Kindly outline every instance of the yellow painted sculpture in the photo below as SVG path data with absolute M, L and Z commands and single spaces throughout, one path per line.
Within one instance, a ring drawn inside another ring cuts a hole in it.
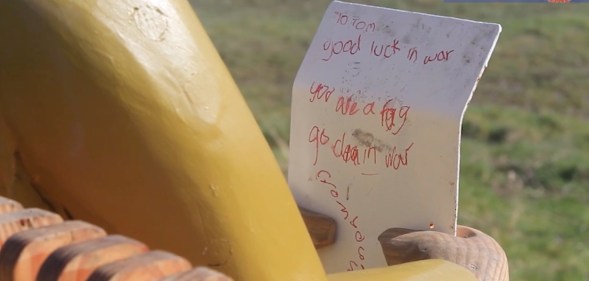
M 172 251 L 188 258 L 196 265 L 208 265 L 242 281 L 299 280 L 433 280 L 474 280 L 468 271 L 449 262 L 429 261 L 388 268 L 326 276 L 284 179 L 253 117 L 228 72 L 188 3 L 181 0 L 93 0 L 0 0 L 0 145 L 0 192 L 31 206 L 41 206 L 55 210 L 65 216 L 90 221 L 114 233 L 120 233 L 142 240 L 152 247 Z

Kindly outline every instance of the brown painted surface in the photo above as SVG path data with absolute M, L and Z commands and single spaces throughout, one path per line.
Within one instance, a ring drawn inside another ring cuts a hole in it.
M 302 208 L 300 208 L 301 213 L 306 226 L 315 247 L 317 249 L 333 244 L 335 242 L 336 236 L 337 225 L 334 219 L 328 216 Z
M 146 253 L 121 260 L 104 265 L 96 269 L 87 280 L 90 281 L 132 281 L 136 280 L 149 281 L 155 281 L 171 275 L 190 270 L 192 265 L 186 259 L 164 251 L 151 251 Z
M 2 247 L 5 242 L 11 235 L 28 229 L 40 227 L 60 223 L 64 220 L 57 214 L 39 209 L 32 208 L 30 209 L 26 209 L 0 215 L 0 247 Z
M 23 231 L 11 236 L 6 242 L 0 252 L 0 280 L 17 280 L 21 281 L 32 280 L 36 280 L 40 268 L 45 260 L 52 252 L 60 247 L 76 242 L 92 239 L 106 235 L 104 230 L 96 226 L 84 222 L 76 221 L 68 221 L 66 222 Z
M 112 235 L 104 237 L 86 241 L 65 246 L 58 249 L 49 256 L 39 271 L 39 276 L 43 276 L 43 280 L 68 281 L 84 281 L 90 276 L 95 269 L 103 265 L 143 253 L 148 252 L 148 247 L 144 244 L 138 241 L 119 235 Z

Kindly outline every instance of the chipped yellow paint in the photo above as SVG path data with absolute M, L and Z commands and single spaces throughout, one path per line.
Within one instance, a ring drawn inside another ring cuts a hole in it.
M 328 281 L 358 281 L 362 280 L 371 281 L 448 281 L 459 281 L 476 280 L 470 271 L 464 268 L 443 260 L 423 260 L 394 266 L 369 269 L 361 271 L 357 271 L 333 274 L 328 275 Z

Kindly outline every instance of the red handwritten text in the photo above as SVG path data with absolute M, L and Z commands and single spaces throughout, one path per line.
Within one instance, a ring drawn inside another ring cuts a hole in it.
M 343 133 L 341 137 L 335 141 L 331 147 L 333 154 L 337 159 L 341 159 L 345 163 L 351 163 L 356 166 L 356 165 L 365 164 L 369 161 L 373 162 L 373 164 L 376 164 L 377 155 L 377 151 L 376 147 L 372 146 L 361 146 L 359 149 L 358 145 L 353 145 L 346 142 L 346 133 Z
M 408 162 L 409 156 L 409 152 L 413 146 L 415 144 L 413 143 L 412 143 L 402 151 L 400 152 L 397 151 L 397 146 L 394 146 L 392 150 L 388 152 L 385 156 L 385 164 L 387 168 L 391 168 L 395 170 L 397 170 L 402 166 L 406 166 L 410 163 Z
M 371 46 L 370 53 L 375 56 L 378 57 L 390 58 L 391 57 L 401 50 L 399 46 L 399 42 L 397 39 L 393 39 L 391 43 L 385 44 L 375 43 L 377 42 L 373 41 Z
M 408 60 L 414 63 L 416 62 L 418 55 L 417 49 L 415 47 L 408 49 L 407 58 Z
M 365 104 L 359 104 L 356 100 L 354 94 L 349 96 L 341 96 L 339 97 L 335 107 L 335 112 L 345 116 L 346 115 L 350 116 L 355 115 L 360 112 L 362 114 L 367 116 L 376 114 L 375 110 L 376 102 L 372 101 Z
M 383 106 L 381 112 L 381 125 L 386 131 L 390 132 L 394 135 L 398 134 L 404 126 L 407 120 L 410 109 L 410 106 L 400 106 L 396 105 L 397 101 L 393 99 L 389 99 Z
M 344 54 L 342 53 L 347 53 L 351 55 L 355 55 L 360 50 L 361 42 L 361 35 L 360 33 L 356 39 L 340 40 L 336 41 L 328 40 L 323 43 L 323 50 L 327 52 L 328 56 L 322 59 L 324 61 L 328 61 L 335 55 Z
M 425 56 L 423 63 L 424 65 L 429 63 L 432 62 L 444 62 L 449 60 L 450 58 L 450 54 L 455 51 L 453 50 L 442 50 L 433 55 L 429 56 Z
M 365 267 L 362 263 L 365 259 L 364 253 L 365 249 L 362 243 L 366 237 L 360 229 L 358 225 L 359 216 L 351 214 L 346 205 L 339 199 L 340 195 L 337 188 L 337 185 L 332 182 L 332 176 L 330 172 L 326 170 L 320 170 L 316 175 L 316 179 L 329 188 L 329 192 L 335 203 L 339 206 L 340 210 L 340 214 L 345 222 L 348 222 L 351 227 L 356 230 L 354 237 L 357 244 L 356 247 L 356 255 L 348 260 L 348 266 L 347 270 L 351 271 L 359 269 L 364 269 Z
M 343 115 L 354 115 L 359 111 L 358 104 L 353 98 L 353 94 L 352 96 L 348 96 L 347 98 L 342 96 L 339 97 L 336 106 L 335 111 L 340 113 Z
M 314 81 L 310 87 L 309 92 L 311 96 L 308 101 L 312 102 L 322 100 L 327 103 L 332 94 L 335 90 L 335 88 L 328 85 L 326 85 L 322 83 L 317 83 Z
M 350 25 L 356 30 L 358 30 L 364 32 L 374 32 L 376 29 L 376 23 L 374 22 L 368 22 L 356 16 L 349 17 L 346 13 L 341 13 L 343 12 L 336 11 L 335 13 L 337 18 L 336 22 L 341 25 Z
M 329 138 L 325 132 L 325 129 L 321 129 L 314 125 L 309 134 L 309 140 L 308 138 L 309 143 L 313 143 L 315 146 L 315 158 L 313 164 L 314 165 L 316 165 L 318 160 L 319 150 L 320 145 L 324 145 L 328 143 L 329 142 Z
M 387 145 L 379 141 L 375 142 L 364 142 L 352 133 L 353 138 L 350 139 L 349 135 L 345 132 L 337 137 L 333 137 L 333 135 L 327 132 L 327 129 L 317 126 L 313 126 L 309 133 L 308 142 L 313 145 L 314 152 L 313 165 L 317 166 L 320 155 L 322 151 L 327 152 L 329 157 L 354 166 L 370 166 L 374 167 L 379 166 L 396 170 L 404 166 L 408 166 L 409 153 L 414 144 L 412 143 L 403 148 L 396 144 Z M 365 175 L 377 175 L 378 173 L 362 173 Z M 360 144 L 356 143 L 360 140 Z

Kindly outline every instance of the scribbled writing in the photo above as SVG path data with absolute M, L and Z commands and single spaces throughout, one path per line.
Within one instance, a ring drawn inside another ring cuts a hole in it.
M 352 271 L 360 269 L 366 269 L 363 263 L 366 258 L 364 254 L 365 250 L 363 242 L 365 241 L 366 237 L 359 226 L 361 220 L 358 215 L 354 215 L 349 209 L 340 195 L 338 187 L 333 181 L 331 173 L 326 170 L 319 170 L 316 175 L 315 179 L 319 181 L 321 184 L 329 189 L 329 193 L 333 201 L 337 206 L 341 219 L 342 219 L 349 224 L 345 227 L 350 227 L 354 229 L 355 252 L 347 261 L 348 264 L 347 271 Z
M 409 165 L 410 152 L 414 145 L 413 141 L 405 145 L 392 143 L 388 144 L 384 143 L 377 144 L 373 143 L 367 144 L 359 142 L 357 136 L 354 138 L 346 132 L 331 134 L 334 133 L 316 125 L 311 128 L 309 135 L 308 142 L 313 148 L 313 165 L 316 166 L 318 162 L 320 154 L 325 154 L 329 157 L 340 161 L 345 164 L 349 164 L 355 166 L 365 166 L 378 167 L 379 165 L 394 170 L 398 170 Z
M 363 32 L 372 32 L 376 31 L 376 23 L 374 22 L 364 20 L 357 16 L 349 16 L 346 12 L 335 11 L 336 23 L 343 26 L 349 26 L 354 29 Z
M 370 54 L 379 57 L 389 58 L 401 51 L 400 47 L 399 46 L 399 40 L 395 39 L 394 39 L 389 43 L 384 44 L 373 41 L 372 42 L 370 50 Z
M 309 99 L 309 102 L 321 101 L 328 102 L 335 89 L 333 86 L 331 86 L 313 81 L 309 89 L 309 92 L 311 96 Z
M 423 61 L 423 63 L 424 65 L 432 62 L 445 62 L 449 60 L 450 58 L 450 54 L 454 52 L 454 50 L 442 50 L 432 55 L 426 56 L 425 57 Z
M 380 112 L 381 118 L 381 126 L 388 132 L 390 132 L 394 135 L 398 135 L 405 125 L 411 108 L 405 105 L 397 105 L 395 99 L 389 99 L 383 106 Z
M 370 133 L 371 142 L 365 139 L 366 132 L 361 134 L 359 128 L 353 132 L 342 132 L 328 131 L 326 127 L 315 124 L 310 128 L 307 141 L 312 146 L 314 151 L 312 164 L 316 166 L 321 155 L 327 153 L 328 157 L 354 166 L 367 165 L 377 166 L 381 164 L 385 167 L 397 170 L 408 165 L 408 161 L 413 143 L 399 144 L 392 138 L 388 144 L 379 140 L 379 145 L 375 144 L 374 136 Z M 404 130 L 411 114 L 411 106 L 405 104 L 397 98 L 392 98 L 376 101 L 372 100 L 360 101 L 357 97 L 367 95 L 360 90 L 356 94 L 342 95 L 335 87 L 323 82 L 313 81 L 309 88 L 310 96 L 308 100 L 311 104 L 317 103 L 326 104 L 338 115 L 347 118 L 358 116 L 373 117 L 374 122 L 378 124 L 383 132 L 396 136 L 400 135 Z M 334 100 L 334 93 L 339 95 Z
M 324 54 L 322 61 L 327 62 L 340 55 L 354 56 L 364 52 L 373 57 L 384 59 L 391 59 L 395 57 L 403 58 L 412 63 L 416 63 L 421 62 L 422 65 L 427 65 L 435 62 L 441 63 L 450 61 L 453 56 L 449 56 L 456 50 L 452 49 L 444 49 L 420 51 L 421 47 L 409 44 L 402 44 L 400 40 L 393 35 L 383 36 L 389 39 L 370 39 L 369 33 L 374 33 L 382 30 L 389 29 L 388 25 L 383 28 L 377 22 L 351 15 L 345 12 L 335 11 L 334 16 L 336 26 L 352 29 L 345 38 L 329 39 L 323 42 L 322 46 Z M 421 53 L 430 53 L 425 55 Z
M 360 34 L 354 39 L 347 39 L 332 41 L 334 40 L 328 40 L 323 43 L 323 50 L 328 53 L 327 57 L 326 57 L 321 60 L 325 61 L 329 61 L 334 55 L 344 54 L 346 53 L 350 55 L 354 55 L 360 51 L 361 45 L 361 41 L 362 35 Z

